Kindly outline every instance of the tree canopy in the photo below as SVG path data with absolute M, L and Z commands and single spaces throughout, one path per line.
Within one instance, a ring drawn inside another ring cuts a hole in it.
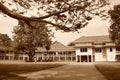
M 109 33 L 111 40 L 115 42 L 117 45 L 118 46 L 120 46 L 120 5 L 115 5 L 113 9 L 114 10 L 111 10 L 108 12 L 111 18 L 111 26 L 109 28 Z
M 10 47 L 12 42 L 11 38 L 6 34 L 1 34 L 0 32 L 0 46 L 6 46 Z
M 15 46 L 14 47 L 16 52 L 17 50 L 17 53 L 27 54 L 29 57 L 29 61 L 33 61 L 33 58 L 35 54 L 35 49 L 36 51 L 37 47 L 43 47 L 47 49 L 45 50 L 49 50 L 50 49 L 51 41 L 51 37 L 54 35 L 50 32 L 52 31 L 47 28 L 45 23 L 32 22 L 32 25 L 35 26 L 35 25 L 39 28 L 35 29 L 30 27 L 26 25 L 23 21 L 19 21 L 19 22 L 18 26 L 15 26 L 14 28 L 14 32 L 13 30 L 14 35 L 13 37 Z
M 32 27 L 35 27 L 31 25 L 31 22 L 34 21 L 43 22 L 51 25 L 57 28 L 58 29 L 66 31 L 66 32 L 71 31 L 77 31 L 77 30 L 82 28 L 88 24 L 89 20 L 91 20 L 94 15 L 102 17 L 105 16 L 104 12 L 106 11 L 102 9 L 103 7 L 109 4 L 109 0 L 1 0 L 0 3 L 0 9 L 1 13 L 2 13 L 11 17 L 15 19 L 24 21 L 26 24 Z

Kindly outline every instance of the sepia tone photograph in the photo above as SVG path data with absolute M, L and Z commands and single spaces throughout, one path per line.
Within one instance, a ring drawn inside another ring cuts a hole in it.
M 120 0 L 0 0 L 0 80 L 120 80 L 120 22 Z

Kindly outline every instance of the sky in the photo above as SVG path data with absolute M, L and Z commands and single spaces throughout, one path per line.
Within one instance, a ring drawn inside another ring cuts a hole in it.
M 88 25 L 84 28 L 81 29 L 79 33 L 76 32 L 72 33 L 74 32 L 69 32 L 55 31 L 54 29 L 54 37 L 53 41 L 58 41 L 65 45 L 66 45 L 73 41 L 82 36 L 92 36 L 105 35 L 109 35 L 108 30 L 108 29 L 110 25 L 110 24 L 109 20 L 102 20 L 101 18 L 97 17 L 94 18 L 94 19 L 90 21 Z M 13 32 L 12 34 L 13 28 L 14 26 L 18 24 L 17 22 L 18 21 L 14 19 L 9 17 L 2 17 L 4 16 L 0 14 L 0 33 L 7 34 L 8 34 L 8 37 L 9 35 L 11 39 L 13 34 Z M 113 7 L 113 5 L 120 4 L 120 0 L 111 0 L 111 4 L 110 7 Z

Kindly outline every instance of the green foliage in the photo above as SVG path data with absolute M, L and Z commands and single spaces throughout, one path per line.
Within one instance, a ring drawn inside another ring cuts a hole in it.
M 0 46 L 6 46 L 10 47 L 12 42 L 11 38 L 8 38 L 10 37 L 6 34 L 1 34 L 0 32 Z
M 19 25 L 14 27 L 14 32 L 13 30 L 14 34 L 14 38 L 13 36 L 15 45 L 15 50 L 19 53 L 29 54 L 28 55 L 30 60 L 30 57 L 33 58 L 35 54 L 35 49 L 36 51 L 37 47 L 44 47 L 48 49 L 50 49 L 51 41 L 51 39 L 52 35 L 51 30 L 49 30 L 45 23 L 32 22 L 31 24 L 36 27 L 39 27 L 36 29 L 32 28 L 27 25 L 22 21 L 19 21 Z
M 111 22 L 112 20 L 111 25 L 109 28 L 109 32 L 111 40 L 115 42 L 117 45 L 118 46 L 120 46 L 120 5 L 115 5 L 113 10 L 111 10 L 108 12 L 111 17 Z

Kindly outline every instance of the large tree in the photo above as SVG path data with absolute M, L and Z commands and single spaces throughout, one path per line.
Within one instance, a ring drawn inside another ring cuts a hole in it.
M 14 28 L 14 32 L 13 30 L 14 35 L 13 37 L 15 46 L 14 47 L 17 53 L 26 54 L 29 56 L 29 60 L 30 62 L 33 61 L 33 58 L 35 54 L 35 49 L 36 51 L 37 47 L 43 47 L 47 49 L 48 50 L 50 49 L 51 41 L 51 39 L 52 35 L 51 30 L 49 30 L 45 23 L 32 22 L 32 26 L 36 26 L 38 28 L 36 29 L 32 28 L 26 25 L 23 21 L 19 21 L 19 22 L 18 26 L 15 26 Z
M 1 34 L 0 32 L 0 46 L 4 46 L 11 47 L 12 40 L 11 39 L 7 34 Z
M 114 10 L 109 10 L 109 12 L 108 12 L 111 17 L 111 26 L 109 28 L 109 33 L 111 40 L 117 44 L 117 46 L 120 46 L 120 5 L 115 5 L 113 9 Z
M 33 21 L 44 22 L 53 26 L 57 28 L 58 29 L 66 31 L 76 31 L 81 28 L 87 25 L 89 20 L 91 20 L 93 16 L 97 15 L 98 16 L 103 17 L 104 15 L 105 10 L 103 10 L 103 7 L 109 4 L 109 0 L 0 0 L 0 9 L 1 13 L 2 13 L 11 17 L 18 20 L 22 20 L 28 25 L 34 28 L 35 27 L 31 25 L 32 20 Z M 27 15 L 28 14 L 30 15 Z

